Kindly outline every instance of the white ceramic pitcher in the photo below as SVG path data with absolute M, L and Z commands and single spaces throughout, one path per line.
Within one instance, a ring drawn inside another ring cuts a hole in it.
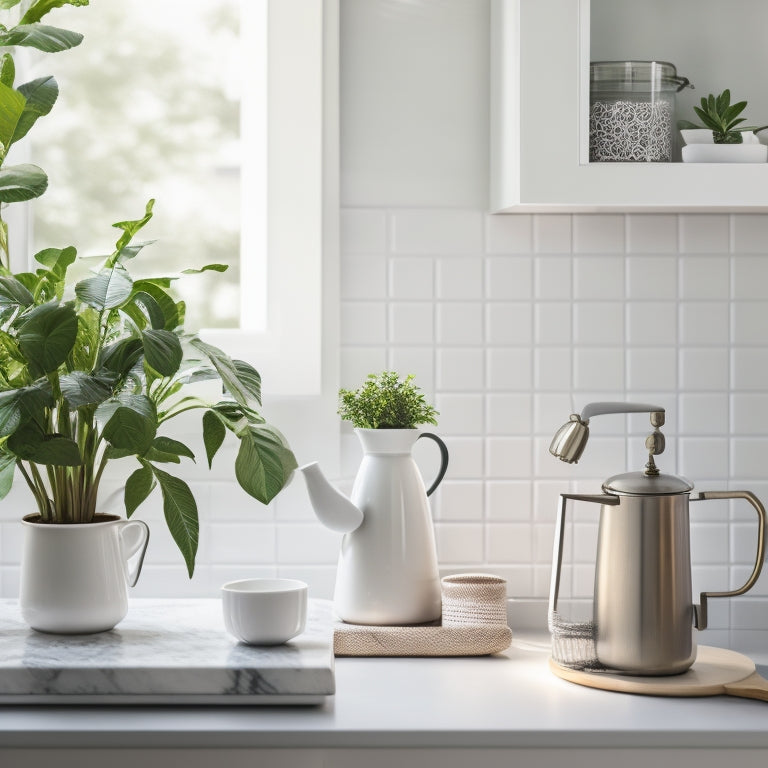
M 437 488 L 447 470 L 448 452 L 442 440 L 434 434 L 415 429 L 355 429 L 365 452 L 355 480 L 350 500 L 329 484 L 315 462 L 301 467 L 306 479 L 311 502 L 319 519 L 333 530 L 344 533 L 338 565 L 334 601 L 335 611 L 342 620 L 352 623 L 375 625 L 398 625 L 433 621 L 441 616 L 441 593 L 433 528 L 427 496 Z M 436 479 L 427 491 L 411 452 L 416 440 L 423 437 L 434 440 L 441 450 L 441 465 Z
M 138 580 L 149 537 L 149 527 L 141 520 L 126 521 L 111 515 L 97 515 L 94 522 L 77 524 L 56 524 L 36 522 L 41 518 L 37 514 L 26 516 L 22 522 L 25 531 L 20 580 L 20 606 L 23 618 L 34 629 L 45 632 L 69 634 L 102 632 L 111 629 L 124 618 L 128 611 L 127 584 L 134 586 Z

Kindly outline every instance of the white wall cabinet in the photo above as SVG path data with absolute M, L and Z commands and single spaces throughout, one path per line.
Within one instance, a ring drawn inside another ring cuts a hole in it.
M 690 212 L 768 212 L 768 164 L 656 163 L 588 163 L 589 62 L 590 58 L 590 0 L 492 0 L 491 29 L 491 211 L 502 213 L 527 212 L 669 211 Z M 694 45 L 684 19 L 674 22 L 680 25 L 680 44 Z M 733 13 L 734 24 L 749 24 L 749 14 Z M 697 93 L 706 96 L 708 82 Z M 699 4 L 704 15 L 709 0 Z M 660 25 L 671 21 L 665 16 L 658 21 Z M 629 52 L 626 58 L 645 58 Z M 726 35 L 736 34 L 738 30 L 725 30 Z

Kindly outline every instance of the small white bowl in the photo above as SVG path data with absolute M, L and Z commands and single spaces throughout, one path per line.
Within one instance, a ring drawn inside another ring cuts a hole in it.
M 266 578 L 235 581 L 224 584 L 221 589 L 224 623 L 227 630 L 233 637 L 245 643 L 255 645 L 276 645 L 284 643 L 303 632 L 306 626 L 308 585 L 300 580 L 278 578 L 270 579 Z

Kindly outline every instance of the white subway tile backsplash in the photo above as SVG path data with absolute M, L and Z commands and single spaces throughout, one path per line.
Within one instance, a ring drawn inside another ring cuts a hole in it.
M 763 238 L 761 246 L 758 250 L 763 254 L 759 256 L 750 256 L 738 255 L 733 257 L 733 285 L 732 298 L 739 300 L 761 300 L 768 299 L 768 262 L 765 255 L 768 251 L 768 240 Z
M 768 337 L 766 325 L 766 319 L 768 319 L 768 301 L 742 301 L 733 304 L 733 317 L 732 342 L 737 345 L 746 344 L 762 345 Z
M 627 252 L 634 253 L 652 254 L 659 253 L 675 253 L 678 249 L 678 216 L 669 214 L 661 214 L 655 215 L 641 214 L 627 216 L 626 228 L 627 232 Z
M 690 300 L 699 299 L 728 299 L 730 295 L 730 261 L 728 257 L 692 256 L 680 258 L 680 287 L 679 294 L 681 298 Z
M 485 219 L 486 252 L 492 254 L 531 253 L 533 233 L 532 226 L 532 216 L 525 214 L 511 216 L 486 215 Z
M 437 340 L 439 344 L 454 345 L 482 344 L 483 339 L 483 312 L 484 308 L 482 302 L 452 302 L 452 303 L 437 303 Z
M 485 399 L 486 405 L 485 433 L 493 435 L 527 435 L 531 434 L 532 414 L 532 397 L 528 394 L 488 394 Z
M 536 299 L 545 300 L 570 299 L 572 295 L 572 261 L 570 257 L 548 256 L 538 256 L 535 261 L 535 277 L 534 294 Z
M 350 345 L 377 344 L 386 342 L 386 304 L 382 302 L 353 302 L 342 302 L 341 309 L 341 343 Z
M 441 258 L 437 263 L 437 296 L 441 299 L 482 299 L 484 287 L 483 264 L 482 260 L 476 257 L 472 258 L 457 258 Z
M 398 210 L 391 217 L 393 253 L 447 254 L 481 254 L 483 249 L 483 226 L 484 216 L 480 212 L 461 210 Z
M 733 226 L 733 248 L 736 253 L 766 253 L 768 240 L 768 215 L 762 214 L 746 214 L 732 216 Z
M 510 256 L 508 257 L 490 257 L 486 259 L 485 271 L 486 289 L 485 294 L 487 299 L 496 300 L 527 300 L 532 298 L 533 284 L 532 272 L 533 266 L 531 256 Z
M 574 369 L 573 384 L 574 390 L 622 390 L 625 386 L 624 363 L 624 351 L 622 347 L 579 347 L 574 351 Z
M 400 257 L 389 259 L 389 298 L 396 301 L 415 299 L 432 299 L 434 295 L 434 265 L 432 259 L 421 257 Z
M 699 345 L 724 345 L 729 343 L 730 327 L 729 305 L 725 302 L 681 302 L 680 307 L 680 340 L 682 344 Z
M 548 391 L 570 390 L 571 386 L 571 349 L 564 347 L 550 348 L 543 347 L 534 349 L 534 389 Z
M 566 345 L 570 343 L 572 336 L 572 318 L 573 310 L 570 302 L 548 302 L 546 303 L 537 303 L 534 308 L 535 317 L 534 322 L 534 340 L 537 345 Z
M 682 349 L 680 355 L 680 386 L 683 390 L 700 391 L 715 391 L 728 389 L 729 381 L 729 352 L 727 348 L 700 348 L 694 347 Z
M 487 557 L 489 563 L 498 563 L 530 561 L 533 550 L 533 525 L 524 523 L 500 523 L 492 522 L 485 525 Z
M 437 518 L 442 521 L 477 521 L 482 519 L 484 502 L 484 484 L 480 481 L 444 481 L 440 487 L 439 512 Z
M 632 299 L 647 299 L 652 300 L 673 299 L 677 298 L 677 287 L 678 273 L 676 260 L 667 256 L 632 256 L 627 259 L 627 298 Z
M 729 451 L 729 440 L 724 437 L 716 438 L 696 437 L 690 438 L 682 437 L 678 439 L 678 461 L 679 470 L 685 477 L 695 477 L 699 481 L 707 479 L 720 479 L 725 477 L 728 469 Z
M 625 259 L 620 256 L 578 256 L 573 259 L 574 269 L 574 298 L 582 300 L 623 300 L 625 293 L 624 277 L 625 273 Z
M 486 519 L 508 521 L 527 522 L 532 519 L 532 484 L 527 481 L 487 481 L 486 486 L 486 502 L 485 511 Z
M 627 328 L 626 342 L 630 345 L 659 346 L 668 346 L 677 344 L 677 320 L 678 306 L 676 302 L 633 301 L 626 304 Z
M 431 344 L 434 340 L 434 307 L 432 303 L 422 302 L 394 302 L 389 305 L 389 339 L 392 344 Z
M 435 368 L 433 351 L 431 347 L 426 346 L 422 347 L 392 346 L 389 350 L 387 358 L 387 369 L 399 372 L 403 375 L 411 374 L 415 377 L 414 383 L 423 390 L 426 396 L 431 400 L 431 395 L 435 390 Z M 378 369 L 371 369 L 371 373 Z
M 453 437 L 447 436 L 446 442 L 450 455 L 450 459 L 446 475 L 446 479 L 476 479 L 484 476 L 484 440 L 480 437 Z
M 733 394 L 732 401 L 733 414 L 732 429 L 734 434 L 761 435 L 768 434 L 768 398 L 764 393 L 756 394 Z
M 450 563 L 461 564 L 482 562 L 484 558 L 483 535 L 483 526 L 478 524 L 464 524 L 439 522 L 435 527 L 437 551 L 439 562 L 445 564 Z
M 622 344 L 625 338 L 624 319 L 624 304 L 616 302 L 577 302 L 574 306 L 574 341 L 576 345 L 611 345 Z
M 388 295 L 386 258 L 384 254 L 348 254 L 342 260 L 341 270 L 340 293 L 342 300 L 385 299 Z
M 621 215 L 606 214 L 602 215 L 574 215 L 573 220 L 573 252 L 590 254 L 605 253 L 623 253 L 625 244 L 625 217 Z
M 375 373 L 386 369 L 387 354 L 385 346 L 348 346 L 341 348 L 340 359 L 340 386 L 349 389 L 356 389 L 360 387 L 370 373 Z
M 700 435 L 727 434 L 729 430 L 729 400 L 727 393 L 687 393 L 680 395 L 678 402 L 679 414 L 678 412 L 679 430 L 682 435 Z
M 536 254 L 553 253 L 565 254 L 571 252 L 572 242 L 572 217 L 568 215 L 554 214 L 556 215 L 534 215 L 533 220 L 533 249 Z
M 737 390 L 757 390 L 764 391 L 768 385 L 768 347 L 742 348 L 735 347 L 732 351 L 732 389 Z
M 730 227 L 729 216 L 723 215 L 684 214 L 679 216 L 680 249 L 681 253 L 728 253 L 730 245 Z
M 756 480 L 765 479 L 768 466 L 768 441 L 762 438 L 754 437 L 740 437 L 731 439 L 731 463 L 730 472 L 732 476 Z
M 483 350 L 479 348 L 458 348 L 448 347 L 437 350 L 437 389 L 451 391 L 477 391 L 483 389 Z
M 488 348 L 485 355 L 486 363 L 486 382 L 488 390 L 530 391 L 533 379 L 531 351 L 525 348 L 500 348 Z
M 531 444 L 530 438 L 514 437 L 488 437 L 486 441 L 486 475 L 491 478 L 502 479 L 509 479 L 530 478 L 532 469 Z
M 727 524 L 694 523 L 691 526 L 691 553 L 692 563 L 699 565 L 705 564 L 712 565 L 718 565 L 729 560 L 729 528 Z
M 440 430 L 443 434 L 460 435 L 482 435 L 484 430 L 484 399 L 482 394 L 455 394 L 439 393 L 436 398 L 436 407 L 440 414 L 438 421 Z
M 342 535 L 331 531 L 323 526 L 318 522 L 313 523 L 305 523 L 287 524 L 277 527 L 276 535 L 277 563 L 281 565 L 308 564 L 314 565 L 335 563 L 338 558 Z
M 493 345 L 519 344 L 530 344 L 533 335 L 532 306 L 526 302 L 488 302 L 485 307 L 486 316 L 485 321 L 485 336 L 486 342 Z

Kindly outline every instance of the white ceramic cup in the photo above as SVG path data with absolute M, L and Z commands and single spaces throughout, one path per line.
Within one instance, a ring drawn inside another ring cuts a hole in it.
M 229 582 L 222 586 L 222 602 L 225 627 L 230 634 L 242 642 L 255 645 L 276 645 L 284 643 L 303 632 L 306 626 L 308 584 L 298 580 L 281 578 L 258 578 Z

